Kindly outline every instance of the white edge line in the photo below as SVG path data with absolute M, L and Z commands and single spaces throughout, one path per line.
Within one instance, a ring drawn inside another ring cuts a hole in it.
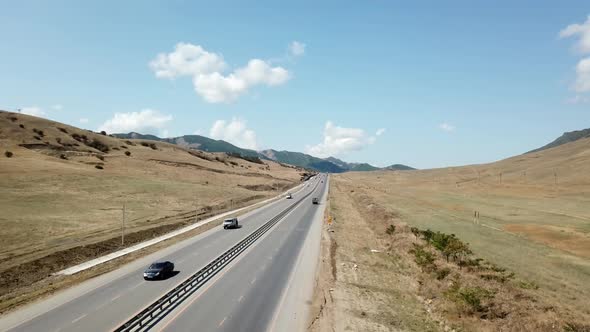
M 309 182 L 307 181 L 291 189 L 276 196 L 260 202 L 244 207 L 217 215 L 178 230 L 165 234 L 161 236 L 112 253 L 65 269 L 54 273 L 54 275 L 72 275 L 98 265 L 123 256 L 145 248 L 189 231 L 224 217 L 258 205 L 263 205 L 283 196 L 287 192 L 294 190 L 300 191 Z

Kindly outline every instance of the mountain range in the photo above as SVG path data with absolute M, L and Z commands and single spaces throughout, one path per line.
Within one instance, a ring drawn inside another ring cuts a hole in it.
M 279 151 L 272 149 L 257 151 L 249 149 L 244 149 L 236 146 L 223 140 L 217 140 L 198 135 L 186 135 L 178 137 L 168 138 L 162 138 L 152 135 L 147 135 L 134 132 L 128 133 L 113 134 L 115 137 L 127 139 L 141 139 L 158 141 L 171 143 L 185 147 L 209 152 L 235 153 L 249 157 L 257 157 L 263 159 L 276 161 L 281 163 L 293 165 L 315 170 L 320 172 L 339 173 L 350 171 L 372 171 L 383 169 L 375 166 L 366 163 L 349 163 L 333 157 L 323 158 L 315 157 L 301 152 L 283 151 Z M 414 170 L 414 168 L 405 165 L 397 164 L 382 168 L 389 170 Z

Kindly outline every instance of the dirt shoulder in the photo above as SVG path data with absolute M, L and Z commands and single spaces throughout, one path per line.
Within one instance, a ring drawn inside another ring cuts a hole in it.
M 557 303 L 550 303 L 540 293 L 539 286 L 499 266 L 478 258 L 476 253 L 470 252 L 469 245 L 450 234 L 431 232 L 408 225 L 401 214 L 395 212 L 395 201 L 386 206 L 376 202 L 373 191 L 368 191 L 338 177 L 332 177 L 327 215 L 333 217 L 333 222 L 324 224 L 321 262 L 313 306 L 314 311 L 309 324 L 308 331 L 541 331 L 590 331 L 590 321 L 582 308 L 573 312 Z

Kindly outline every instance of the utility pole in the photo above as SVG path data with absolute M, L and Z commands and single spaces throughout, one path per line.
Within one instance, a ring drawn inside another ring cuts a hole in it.
M 126 205 L 127 204 L 123 203 L 122 216 L 121 237 L 121 244 L 124 245 L 125 226 L 126 212 Z

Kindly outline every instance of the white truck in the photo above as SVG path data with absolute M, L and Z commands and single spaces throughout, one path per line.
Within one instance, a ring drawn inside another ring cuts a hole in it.
M 239 219 L 235 217 L 233 218 L 228 218 L 223 221 L 223 227 L 224 229 L 233 228 L 239 228 L 238 220 Z

